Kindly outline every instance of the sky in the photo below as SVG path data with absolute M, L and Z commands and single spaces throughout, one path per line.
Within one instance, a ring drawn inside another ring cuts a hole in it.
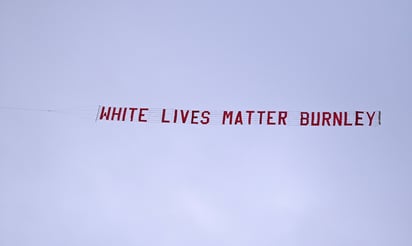
M 343 245 L 412 245 L 412 169 L 411 144 L 412 101 L 410 96 L 412 75 L 412 3 L 406 0 L 288 1 L 125 1 L 54 1 L 0 0 L 0 245 L 239 245 L 314 245 L 318 246 Z M 264 109 L 302 111 L 382 111 L 382 125 L 377 127 L 331 127 L 205 126 L 146 124 L 95 121 L 98 105 L 191 109 Z

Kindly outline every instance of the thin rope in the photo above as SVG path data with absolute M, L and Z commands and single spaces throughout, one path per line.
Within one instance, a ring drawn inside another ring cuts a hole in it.
M 27 111 L 44 112 L 56 112 L 58 111 L 54 109 L 50 109 L 34 108 L 28 108 L 18 107 L 14 107 L 0 106 L 1 111 L 2 110 L 19 111 Z
M 32 112 L 38 112 L 51 113 L 61 115 L 70 116 L 78 118 L 87 119 L 92 119 L 96 109 L 96 107 L 82 107 L 74 108 L 74 107 L 62 109 L 44 108 L 23 107 L 1 106 L 0 107 L 0 111 L 8 111 L 13 112 L 11 111 Z

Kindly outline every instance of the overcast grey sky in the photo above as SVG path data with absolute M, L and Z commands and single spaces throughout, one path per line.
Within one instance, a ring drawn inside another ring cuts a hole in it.
M 0 109 L 0 245 L 284 245 L 344 245 L 403 246 L 412 245 L 412 170 L 411 143 L 412 15 L 411 1 L 351 1 L 89 1 L 14 1 L 0 0 L 0 107 L 71 110 L 57 113 Z M 167 125 L 153 124 L 141 125 L 94 121 L 98 104 L 105 105 L 218 109 L 263 109 L 307 111 L 382 110 L 382 126 L 367 128 L 240 127 Z

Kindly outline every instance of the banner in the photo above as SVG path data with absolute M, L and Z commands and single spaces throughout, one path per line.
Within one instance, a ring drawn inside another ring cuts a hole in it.
M 260 125 L 261 126 L 290 126 L 317 127 L 321 126 L 326 127 L 372 127 L 381 125 L 381 111 L 364 111 L 360 110 L 352 111 L 297 111 L 275 110 L 211 110 L 189 109 L 154 108 L 144 107 L 129 107 L 107 106 L 99 106 L 95 121 L 105 121 L 128 122 L 140 124 L 150 124 L 154 123 L 165 124 L 173 124 L 196 125 L 204 126 L 211 125 L 244 126 Z

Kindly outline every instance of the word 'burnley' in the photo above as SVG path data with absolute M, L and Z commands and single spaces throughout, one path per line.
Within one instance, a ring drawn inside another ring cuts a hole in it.
M 297 126 L 373 126 L 380 125 L 380 111 L 324 112 L 288 111 L 260 110 L 229 111 L 203 110 L 192 110 L 157 108 L 149 108 L 100 106 L 97 115 L 96 120 L 148 123 L 175 124 L 206 125 L 265 125 L 272 126 L 276 125 L 283 126 L 293 125 Z

